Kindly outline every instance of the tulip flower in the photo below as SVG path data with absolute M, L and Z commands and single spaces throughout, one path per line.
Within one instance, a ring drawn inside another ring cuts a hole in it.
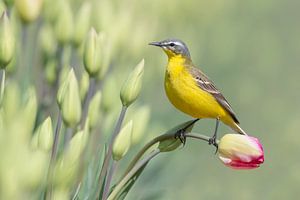
M 137 98 L 141 90 L 143 73 L 144 71 L 144 58 L 135 68 L 129 75 L 127 79 L 124 83 L 122 87 L 120 92 L 120 96 L 123 106 L 125 106 L 127 107 L 133 103 Z
M 222 137 L 219 143 L 218 147 L 219 158 L 225 165 L 234 169 L 253 169 L 259 167 L 264 161 L 264 153 L 263 148 L 261 144 L 257 138 L 249 136 L 236 134 L 227 134 Z

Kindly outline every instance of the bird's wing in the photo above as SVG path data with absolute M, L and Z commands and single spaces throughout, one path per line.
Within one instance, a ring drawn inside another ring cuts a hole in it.
M 234 121 L 239 124 L 239 122 L 233 110 L 228 102 L 222 94 L 215 86 L 213 82 L 201 71 L 197 68 L 193 66 L 189 65 L 187 66 L 191 74 L 200 88 L 205 91 L 211 94 L 216 100 L 231 116 Z

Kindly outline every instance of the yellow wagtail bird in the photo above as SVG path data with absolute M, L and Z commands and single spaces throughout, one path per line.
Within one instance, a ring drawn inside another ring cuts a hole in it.
M 214 134 L 208 143 L 217 146 L 216 141 L 217 131 L 219 124 L 219 120 L 220 120 L 237 132 L 241 134 L 246 134 L 238 124 L 240 124 L 233 110 L 228 102 L 218 89 L 216 88 L 214 84 L 200 69 L 196 68 L 191 59 L 190 53 L 185 43 L 177 39 L 167 39 L 162 41 L 149 43 L 151 45 L 161 47 L 168 56 L 168 63 L 165 75 L 165 90 L 169 100 L 176 108 L 189 115 L 196 118 L 188 127 L 197 121 L 202 118 L 212 118 L 216 119 L 216 126 Z M 177 135 L 184 144 L 185 140 L 184 134 L 185 129 Z

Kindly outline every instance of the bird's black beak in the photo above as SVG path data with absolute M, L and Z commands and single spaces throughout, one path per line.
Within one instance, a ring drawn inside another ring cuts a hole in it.
M 164 45 L 160 42 L 153 42 L 149 43 L 149 45 L 158 46 L 158 47 L 162 47 Z

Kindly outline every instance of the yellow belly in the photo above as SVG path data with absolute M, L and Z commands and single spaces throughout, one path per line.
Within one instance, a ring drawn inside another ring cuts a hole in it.
M 176 70 L 173 66 L 172 70 L 167 70 L 165 77 L 165 90 L 168 97 L 170 101 L 176 108 L 189 115 L 195 118 L 220 118 L 223 122 L 223 120 L 227 121 L 228 115 L 226 111 L 222 108 L 212 95 L 200 89 L 197 85 L 193 78 L 188 72 L 187 70 L 178 66 Z

